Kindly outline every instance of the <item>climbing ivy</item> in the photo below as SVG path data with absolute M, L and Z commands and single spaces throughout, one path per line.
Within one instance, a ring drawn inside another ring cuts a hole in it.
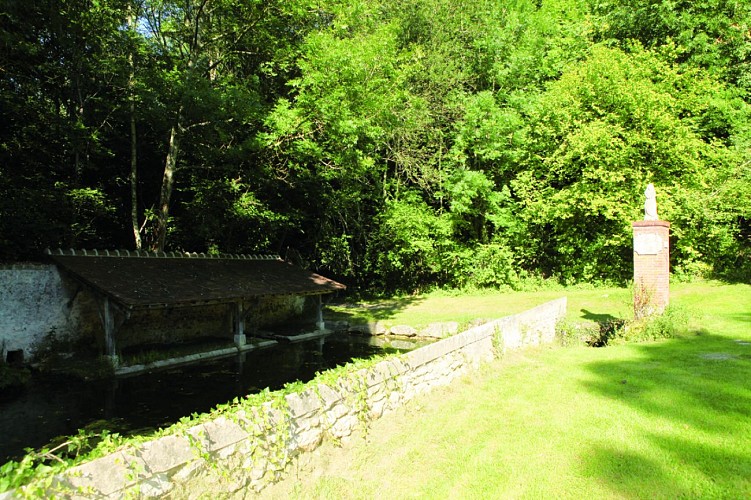
M 169 435 L 183 436 L 187 439 L 197 458 L 204 460 L 221 477 L 227 478 L 229 471 L 222 470 L 205 447 L 201 434 L 195 435 L 195 427 L 222 416 L 239 424 L 252 436 L 258 440 L 263 449 L 253 450 L 253 464 L 260 456 L 269 457 L 273 471 L 282 470 L 291 460 L 288 451 L 291 416 L 286 399 L 286 395 L 308 391 L 320 395 L 317 388 L 319 384 L 356 390 L 352 396 L 345 391 L 345 400 L 355 411 L 364 428 L 368 420 L 367 385 L 361 371 L 387 359 L 394 358 L 395 354 L 365 359 L 356 359 L 349 363 L 317 374 L 313 380 L 305 383 L 299 381 L 287 384 L 281 390 L 271 391 L 267 388 L 260 392 L 219 405 L 209 412 L 182 417 L 177 423 L 147 435 L 124 437 L 116 433 L 90 433 L 83 430 L 56 447 L 31 450 L 19 461 L 10 461 L 0 467 L 0 492 L 14 490 L 23 498 L 38 498 L 47 494 L 53 486 L 55 491 L 68 488 L 64 482 L 54 481 L 55 477 L 81 464 L 112 453 L 121 449 L 138 449 L 141 444 Z M 143 473 L 130 463 L 128 479 L 136 481 Z M 138 494 L 130 490 L 130 494 Z

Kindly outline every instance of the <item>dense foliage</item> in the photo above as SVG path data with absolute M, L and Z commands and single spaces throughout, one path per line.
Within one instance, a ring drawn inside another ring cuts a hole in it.
M 740 0 L 693 2 L 552 0 L 507 2 L 438 0 L 8 0 L 0 16 L 0 260 L 36 259 L 45 247 L 141 248 L 240 253 L 274 252 L 360 287 L 409 290 L 430 286 L 514 286 L 530 276 L 555 277 L 564 281 L 627 280 L 631 273 L 631 221 L 640 218 L 644 188 L 649 181 L 656 185 L 661 217 L 672 222 L 673 268 L 681 275 L 751 276 L 751 5 Z

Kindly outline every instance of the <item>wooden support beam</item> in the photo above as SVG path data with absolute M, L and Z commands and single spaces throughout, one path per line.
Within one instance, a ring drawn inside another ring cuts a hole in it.
M 120 307 L 117 303 L 113 301 L 106 295 L 97 295 L 98 310 L 104 333 L 105 349 L 105 356 L 109 357 L 115 369 L 119 366 L 119 358 L 117 354 L 117 345 L 116 338 L 117 332 L 126 320 L 130 318 L 131 314 L 131 310 Z
M 246 344 L 245 325 L 245 313 L 244 302 L 241 300 L 236 302 L 234 306 L 233 318 L 234 328 L 234 342 L 237 347 L 242 347 Z
M 316 325 L 318 330 L 321 331 L 325 329 L 325 323 L 323 319 L 323 315 L 322 311 L 323 307 L 323 302 L 322 295 L 319 294 L 317 297 L 317 312 Z
M 102 305 L 103 310 L 102 317 L 105 339 L 105 353 L 110 359 L 114 367 L 119 366 L 119 360 L 116 349 L 116 332 L 117 328 L 115 318 L 115 312 L 112 304 L 108 296 L 105 296 Z

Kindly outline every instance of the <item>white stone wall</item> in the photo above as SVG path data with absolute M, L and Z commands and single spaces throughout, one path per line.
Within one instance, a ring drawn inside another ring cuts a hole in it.
M 23 350 L 26 359 L 30 356 L 35 345 L 42 341 L 47 334 L 53 331 L 58 335 L 68 335 L 75 330 L 70 313 L 70 303 L 73 298 L 71 291 L 65 288 L 56 267 L 51 265 L 16 265 L 0 268 L 0 346 L 3 350 L 3 361 L 7 352 L 11 350 Z
M 245 489 L 259 491 L 282 476 L 297 455 L 314 450 L 325 439 L 344 439 L 371 420 L 394 410 L 417 395 L 446 384 L 507 350 L 554 341 L 556 323 L 565 315 L 566 299 L 561 298 L 520 314 L 492 321 L 464 332 L 340 378 L 328 385 L 319 384 L 302 392 L 286 395 L 279 405 L 266 404 L 191 427 L 182 435 L 171 435 L 98 459 L 75 468 L 56 480 L 53 493 L 60 497 L 79 498 L 118 498 L 134 494 L 145 497 L 173 496 L 177 498 L 197 498 L 219 492 L 225 494 Z M 13 497 L 13 493 L 0 494 L 0 500 Z

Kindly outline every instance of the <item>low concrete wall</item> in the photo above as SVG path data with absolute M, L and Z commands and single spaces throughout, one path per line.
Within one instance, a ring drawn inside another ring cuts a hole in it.
M 78 466 L 56 480 L 53 493 L 59 496 L 75 498 L 118 498 L 130 494 L 152 497 L 196 498 L 220 492 L 225 494 L 247 489 L 258 491 L 280 478 L 297 455 L 314 450 L 325 438 L 343 440 L 369 422 L 395 409 L 419 394 L 444 385 L 509 349 L 552 342 L 555 336 L 555 325 L 565 315 L 566 299 L 562 298 L 517 315 L 495 320 L 403 355 L 380 362 L 369 368 L 346 374 L 327 384 L 319 384 L 302 392 L 289 394 L 278 401 L 237 411 L 185 430 L 182 435 L 170 435 Z M 13 498 L 12 494 L 0 494 L 0 499 Z

